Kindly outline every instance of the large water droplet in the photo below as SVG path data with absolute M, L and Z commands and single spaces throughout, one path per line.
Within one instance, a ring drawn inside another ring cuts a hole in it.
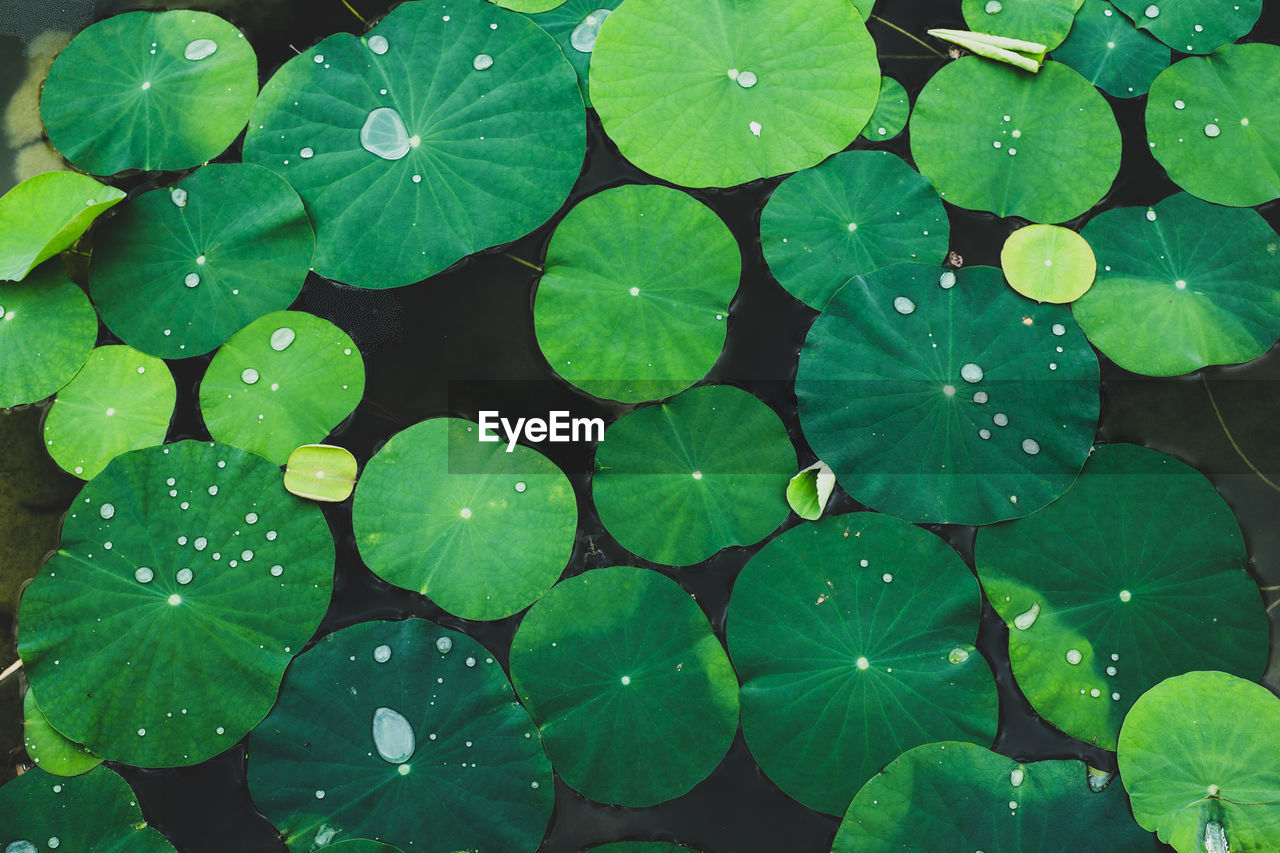
M 1000 0 L 988 0 L 984 7 L 985 12 L 990 15 L 998 14 L 1003 10 L 1003 6 Z
M 742 88 L 752 88 L 758 81 L 757 75 L 753 72 L 749 71 L 743 71 L 737 76 L 736 81 Z
M 982 380 L 984 374 L 982 368 L 975 363 L 967 363 L 962 366 L 960 371 L 962 379 L 969 383 L 976 383 Z
M 274 331 L 270 338 L 270 345 L 272 349 L 278 352 L 283 351 L 289 347 L 295 339 L 296 335 L 295 331 L 291 328 L 287 327 L 281 327 Z
M 1204 848 L 1207 853 L 1231 853 L 1224 827 L 1220 822 L 1211 820 L 1205 824 L 1204 839 Z
M 194 61 L 199 61 L 207 58 L 212 55 L 217 51 L 218 47 L 215 41 L 205 38 L 192 40 L 184 49 L 184 56 L 187 60 Z
M 113 504 L 109 503 L 103 503 L 100 508 L 99 513 L 101 518 L 105 520 L 109 520 L 113 518 L 115 513 L 115 508 Z
M 1221 132 L 1221 128 L 1215 123 L 1209 123 L 1204 128 L 1204 134 L 1210 138 L 1215 138 L 1219 136 Z
M 1080 664 L 1082 660 L 1082 653 L 1078 650 L 1073 648 L 1068 650 L 1065 655 L 1065 659 L 1069 664 L 1074 666 Z
M 487 70 L 493 66 L 494 62 L 492 55 L 482 53 L 475 56 L 473 60 L 473 69 L 480 71 Z
M 181 568 L 176 574 L 176 580 L 179 585 L 188 585 L 193 579 L 193 571 L 189 568 Z
M 1054 324 L 1051 330 L 1053 335 L 1058 336 L 1063 336 L 1066 332 L 1066 327 L 1062 324 Z
M 397 711 L 386 707 L 380 707 L 375 712 L 372 724 L 372 734 L 378 754 L 385 760 L 393 764 L 403 764 L 412 756 L 415 748 L 415 737 L 412 727 L 407 719 Z
M 143 584 L 151 582 L 154 578 L 154 573 L 152 569 L 144 566 L 135 570 L 134 576 L 136 581 Z
M 1007 414 L 1003 413 L 996 413 L 992 419 L 995 426 L 1004 427 L 1008 425 L 1009 421 Z
M 1145 17 L 1152 19 L 1157 18 L 1160 13 L 1160 8 L 1156 5 L 1153 4 L 1146 7 L 1144 11 Z
M 598 9 L 585 16 L 583 20 L 575 27 L 570 36 L 571 47 L 578 52 L 589 53 L 593 51 L 601 26 L 612 10 L 607 9 Z
M 392 651 L 389 645 L 384 644 L 376 647 L 373 652 L 373 657 L 376 662 L 383 663 L 389 661 L 392 655 Z
M 956 283 L 956 274 L 952 271 L 946 271 L 939 277 L 939 285 L 944 289 L 951 289 Z
M 199 275 L 193 272 L 186 275 L 184 279 L 184 284 L 189 288 L 194 288 L 198 286 L 201 280 Z
M 259 372 L 255 369 L 250 367 L 243 370 L 241 374 L 241 378 L 244 383 L 250 385 L 257 383 L 260 378 Z
M 904 315 L 908 315 L 916 310 L 916 306 L 914 302 L 905 296 L 899 296 L 894 299 L 893 306 L 898 313 Z
M 405 125 L 399 113 L 394 108 L 382 107 L 370 112 L 360 132 L 361 145 L 368 151 L 383 159 L 395 161 L 401 159 L 409 152 L 411 145 Z
M 1019 767 L 1011 771 L 1010 776 L 1010 782 L 1013 787 L 1020 787 L 1025 778 L 1025 772 L 1023 768 Z
M 388 52 L 389 46 L 389 42 L 384 36 L 378 35 L 372 35 L 367 41 L 367 45 L 371 52 L 378 55 L 382 55 Z
M 442 654 L 447 654 L 451 649 L 453 644 L 451 638 L 444 636 L 438 638 L 435 644 L 438 651 Z
M 961 664 L 966 662 L 970 658 L 970 653 L 966 650 L 957 646 L 951 650 L 948 655 L 948 661 L 952 664 Z
M 19 840 L 11 843 L 5 848 L 5 853 L 38 853 L 38 848 L 32 842 L 24 840 Z
M 1026 611 L 1015 616 L 1014 623 L 1015 627 L 1019 630 L 1028 630 L 1035 622 L 1041 610 L 1039 603 L 1036 602 Z
M 188 191 L 180 187 L 171 188 L 171 200 L 174 205 L 180 208 L 184 208 L 188 200 Z
M 1028 437 L 1022 441 L 1021 446 L 1023 451 L 1029 455 L 1037 455 L 1040 451 L 1040 447 L 1037 441 Z

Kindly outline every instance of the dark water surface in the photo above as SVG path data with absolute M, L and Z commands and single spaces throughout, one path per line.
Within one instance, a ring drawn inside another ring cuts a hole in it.
M 654 180 L 623 161 L 590 112 L 588 161 L 568 205 L 546 226 L 509 246 L 472 257 L 428 281 L 389 291 L 363 291 L 312 275 L 294 307 L 328 318 L 352 336 L 365 355 L 368 388 L 359 409 L 329 440 L 348 447 L 363 464 L 393 433 L 430 416 L 474 416 L 481 407 L 520 414 L 559 409 L 612 421 L 630 408 L 588 399 L 557 378 L 539 352 L 533 332 L 532 298 L 538 275 L 513 257 L 539 264 L 554 224 L 574 202 L 607 186 Z M 1154 379 L 1129 374 L 1102 357 L 1103 409 L 1098 441 L 1131 441 L 1175 455 L 1208 475 L 1230 504 L 1245 531 L 1253 574 L 1263 588 L 1280 585 L 1280 383 L 1279 347 L 1248 365 L 1206 369 L 1185 377 Z M 839 820 L 801 807 L 774 787 L 754 764 L 740 736 L 714 774 L 684 797 L 647 809 L 618 808 L 591 803 L 557 781 L 555 814 L 543 851 L 573 853 L 593 844 L 626 839 L 676 840 L 711 853 L 827 851 Z M 755 392 L 781 415 L 806 465 L 815 460 L 799 431 L 793 381 L 800 347 L 815 313 L 788 295 L 767 273 L 758 239 L 759 211 L 779 180 L 771 179 L 728 190 L 692 191 L 726 220 L 745 257 L 741 286 L 730 310 L 726 349 L 705 381 L 735 384 Z M 184 851 L 282 851 L 273 827 L 253 809 L 245 781 L 244 745 L 196 767 L 170 770 L 120 769 L 135 787 L 146 817 Z M 356 554 L 349 502 L 324 507 L 339 548 L 335 594 L 320 634 L 363 620 L 424 616 L 479 638 L 504 666 L 519 617 L 479 624 L 445 614 L 420 595 L 390 586 L 373 575 Z M 41 459 L 36 410 L 0 416 L 0 519 L 9 515 L 5 493 L 53 496 L 25 501 L 53 522 L 25 552 L 9 552 L 2 573 L 33 575 L 77 484 Z M 335 31 L 362 32 L 364 28 L 339 0 L 236 2 L 192 3 L 240 24 L 258 52 L 264 80 L 288 57 Z M 1116 757 L 1059 733 L 1033 713 L 1008 671 L 1007 630 L 984 600 L 978 646 L 994 669 L 1002 700 L 996 750 L 1019 759 L 1078 758 L 1114 771 Z M 1126 139 L 1121 174 L 1108 197 L 1074 226 L 1109 206 L 1153 203 L 1176 191 L 1148 151 L 1143 130 L 1144 99 L 1110 99 Z M 614 563 L 643 565 L 605 533 L 589 503 L 591 448 L 542 444 L 540 449 L 568 471 L 579 499 L 580 529 L 567 575 Z M 657 567 L 695 595 L 722 641 L 730 588 L 756 547 L 726 549 L 695 568 Z M 952 247 L 968 265 L 998 265 L 1001 243 L 1022 222 L 948 207 Z M 882 63 L 914 96 L 943 61 L 883 24 L 871 23 L 882 55 L 905 56 Z M 964 27 L 957 0 L 881 3 L 881 14 L 922 38 L 927 27 Z M 197 408 L 197 386 L 208 358 L 169 362 L 179 385 L 179 404 L 169 438 L 207 437 Z M 974 527 L 931 526 L 973 565 Z M 1280 4 L 1268 3 L 1251 40 L 1280 41 Z M 370 22 L 393 5 L 385 0 L 350 0 Z M 0 95 L 11 88 L 12 54 L 0 55 Z M 910 158 L 905 136 L 875 146 Z M 169 181 L 173 175 L 121 184 L 136 192 Z M 134 7 L 98 0 L 95 18 Z M 1280 202 L 1260 208 L 1274 228 L 1280 224 Z M 0 728 L 6 749 L 18 744 L 11 726 Z M 861 507 L 838 493 L 838 511 Z M 28 565 L 10 566 L 14 553 L 26 553 Z M 1265 683 L 1276 688 L 1275 654 Z M 11 683 L 0 700 L 11 705 L 16 694 Z M 18 6 L 48 6 L 40 0 L 22 0 Z M 597 331 L 585 316 L 583 334 Z M 238 159 L 238 145 L 224 159 Z

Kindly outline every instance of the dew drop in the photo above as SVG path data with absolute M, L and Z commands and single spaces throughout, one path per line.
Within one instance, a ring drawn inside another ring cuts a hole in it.
M 373 659 L 379 663 L 385 663 L 389 661 L 392 655 L 392 651 L 389 645 L 383 644 L 376 647 L 373 652 Z
M 394 108 L 382 107 L 370 112 L 360 132 L 361 145 L 369 152 L 383 159 L 392 161 L 402 159 L 409 151 L 412 146 L 404 123 L 399 113 Z
M 736 82 L 743 88 L 752 88 L 758 81 L 757 75 L 753 72 L 749 71 L 743 71 L 736 77 Z
M 136 581 L 143 584 L 150 583 L 154 578 L 154 573 L 152 569 L 144 566 L 135 570 L 134 575 Z
M 194 547 L 197 551 L 204 551 L 208 544 L 208 540 L 204 537 L 197 537 L 193 543 Z
M 981 439 L 985 440 L 989 440 L 991 435 L 990 430 L 984 428 L 979 430 L 979 435 Z
M 193 272 L 186 275 L 184 279 L 184 284 L 189 288 L 194 288 L 198 286 L 201 280 L 199 275 Z
M 894 309 L 900 314 L 904 315 L 908 315 L 916 310 L 916 305 L 912 300 L 904 296 L 899 296 L 894 299 L 893 304 Z
M 188 200 L 188 191 L 179 187 L 175 187 L 170 191 L 171 200 L 174 205 L 180 208 L 184 208 Z
M 296 333 L 292 328 L 286 327 L 282 327 L 275 330 L 270 337 L 270 345 L 273 350 L 279 352 L 284 351 L 292 344 L 296 337 Z
M 1106 669 L 1106 674 L 1109 676 L 1115 676 L 1117 673 L 1117 668 L 1113 666 L 1108 666 Z
M 977 391 L 973 397 L 973 402 L 977 404 L 984 404 L 988 402 L 989 397 L 986 391 Z
M 1057 336 L 1061 336 L 1065 335 L 1066 331 L 1064 324 L 1054 324 L 1051 330 L 1053 335 Z
M 272 566 L 270 570 L 271 575 L 277 577 L 281 576 L 283 572 L 283 567 L 277 564 Z
M 1174 108 L 1180 110 L 1185 109 L 1185 101 L 1179 99 L 1174 101 Z
M 893 575 L 890 573 L 883 573 L 882 576 L 882 581 L 885 583 L 891 583 L 893 580 Z
M 1026 611 L 1015 616 L 1014 621 L 1014 626 L 1019 630 L 1028 630 L 1035 622 L 1041 610 L 1039 603 L 1036 602 Z
M 1143 14 L 1149 19 L 1153 19 L 1158 17 L 1160 13 L 1160 8 L 1156 5 L 1153 4 L 1146 7 Z
M 190 61 L 199 61 L 207 58 L 212 55 L 217 51 L 218 47 L 215 41 L 205 38 L 194 40 L 187 44 L 184 50 L 184 57 Z
M 952 664 L 962 664 L 969 660 L 970 656 L 970 652 L 960 647 L 955 647 L 948 653 L 948 662 Z
M 1215 138 L 1219 136 L 1221 132 L 1221 128 L 1215 123 L 1209 123 L 1204 128 L 1204 134 L 1210 138 Z
M 475 56 L 473 60 L 473 68 L 478 71 L 486 70 L 492 67 L 494 63 L 493 56 L 482 53 Z
M 1120 601 L 1126 603 L 1130 601 L 1132 597 L 1132 593 L 1128 589 L 1120 591 L 1119 596 Z
M 527 487 L 526 483 L 522 481 L 515 483 L 515 492 L 522 493 L 526 491 Z
M 592 53 L 602 24 L 612 11 L 604 8 L 593 11 L 585 16 L 581 22 L 575 27 L 570 36 L 570 44 L 573 49 L 582 53 Z
M 442 636 L 436 640 L 435 646 L 440 654 L 446 654 L 451 651 L 453 643 L 450 637 Z
M 1071 649 L 1066 652 L 1065 657 L 1066 661 L 1071 665 L 1075 666 L 1080 664 L 1082 660 L 1082 653 L 1076 649 Z
M 189 568 L 183 568 L 176 573 L 175 580 L 181 585 L 187 585 L 193 580 L 193 571 Z
M 466 657 L 464 664 L 469 668 L 473 668 L 477 663 L 475 657 Z
M 944 289 L 949 289 L 955 286 L 956 282 L 956 274 L 952 271 L 946 271 L 939 277 L 939 286 Z
M 998 413 L 993 416 L 993 423 L 999 427 L 1004 427 L 1008 425 L 1009 421 L 1007 414 L 1002 413 Z
M 389 46 L 388 40 L 384 36 L 378 35 L 372 35 L 367 41 L 367 45 L 371 52 L 377 55 L 382 55 L 388 52 Z
M 1010 778 L 1010 782 L 1013 787 L 1020 787 L 1025 778 L 1025 771 L 1020 766 L 1011 771 Z
M 100 506 L 99 513 L 100 517 L 105 520 L 109 520 L 113 518 L 115 513 L 115 508 L 113 504 L 109 503 L 105 503 Z
M 412 726 L 404 716 L 391 708 L 380 707 L 375 710 L 372 722 L 372 734 L 378 755 L 391 764 L 404 764 L 413 754 L 416 743 Z
M 323 799 L 325 796 L 325 790 L 315 790 L 315 797 L 318 799 Z
M 982 380 L 984 375 L 982 368 L 978 365 L 974 363 L 966 363 L 961 368 L 960 373 L 963 380 L 969 383 L 976 383 Z
M 252 385 L 258 382 L 260 378 L 258 371 L 255 369 L 250 367 L 243 370 L 241 374 L 241 379 L 245 384 Z
M 1021 447 L 1024 452 L 1029 455 L 1037 455 L 1040 451 L 1040 446 L 1034 439 L 1029 438 L 1022 440 Z
M 760 123 L 755 121 L 751 121 L 748 126 L 750 131 L 754 136 L 759 137 L 761 133 L 762 127 Z

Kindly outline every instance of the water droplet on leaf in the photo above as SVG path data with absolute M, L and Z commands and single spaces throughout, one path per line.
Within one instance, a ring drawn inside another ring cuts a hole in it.
M 360 132 L 361 145 L 369 152 L 383 159 L 392 161 L 402 159 L 409 151 L 412 146 L 402 118 L 394 108 L 382 107 L 370 112 Z
M 207 58 L 212 55 L 217 51 L 218 47 L 215 41 L 205 38 L 194 40 L 187 44 L 184 50 L 184 56 L 187 60 L 194 61 L 199 61 Z
M 584 53 L 592 53 L 602 24 L 612 11 L 608 9 L 598 9 L 585 16 L 583 20 L 575 27 L 570 36 L 570 45 L 574 50 Z
M 372 724 L 372 733 L 376 749 L 381 758 L 393 764 L 403 764 L 412 756 L 416 745 L 413 729 L 408 720 L 401 713 L 386 707 L 379 707 L 374 714 Z

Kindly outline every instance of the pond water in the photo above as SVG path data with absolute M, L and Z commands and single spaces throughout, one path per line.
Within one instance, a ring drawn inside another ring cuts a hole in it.
M 604 187 L 653 180 L 623 161 L 590 112 L 588 160 L 570 201 L 552 222 L 501 250 L 474 256 L 430 280 L 390 291 L 361 291 L 312 275 L 294 307 L 328 318 L 352 336 L 366 357 L 367 395 L 352 418 L 330 438 L 365 461 L 391 434 L 429 416 L 474 416 L 483 408 L 521 415 L 560 409 L 612 421 L 629 408 L 587 399 L 555 377 L 534 339 L 531 293 L 538 275 L 519 260 L 539 264 L 554 224 L 573 203 Z M 1129 374 L 1102 357 L 1103 413 L 1098 440 L 1136 442 L 1179 457 L 1209 476 L 1231 506 L 1245 532 L 1254 576 L 1263 587 L 1280 586 L 1280 346 L 1248 365 L 1206 369 L 1187 377 L 1152 379 Z M 571 853 L 591 844 L 626 839 L 672 840 L 717 853 L 827 850 L 839 820 L 799 806 L 766 780 L 739 736 L 716 773 L 683 798 L 642 810 L 590 804 L 557 780 L 555 815 L 543 851 Z M 815 313 L 786 294 L 766 271 L 757 234 L 760 212 L 777 179 L 726 190 L 693 191 L 728 223 L 744 253 L 742 284 L 730 311 L 727 347 L 707 379 L 747 387 L 775 409 L 802 450 L 801 467 L 815 460 L 800 435 L 793 381 L 798 351 Z M 173 770 L 124 770 L 148 819 L 185 851 L 282 850 L 274 831 L 248 799 L 242 745 L 200 766 Z M 38 409 L 0 415 L 0 525 L 25 534 L 1 553 L 8 574 L 15 563 L 33 575 L 78 484 L 47 464 L 38 440 Z M 324 508 L 338 544 L 336 593 L 321 632 L 370 619 L 422 615 L 477 637 L 503 665 L 519 617 L 475 624 L 450 616 L 415 594 L 389 586 L 367 570 L 355 550 L 349 502 Z M 241 25 L 259 54 L 263 81 L 291 54 L 336 31 L 361 32 L 364 26 L 337 0 L 263 3 L 228 1 L 199 4 Z M 1010 676 L 1005 627 L 986 604 L 978 646 L 994 667 L 1002 696 L 997 751 L 1022 759 L 1073 757 L 1114 770 L 1114 756 L 1067 737 L 1039 719 L 1018 692 Z M 1111 206 L 1154 203 L 1175 190 L 1143 144 L 1143 99 L 1110 99 L 1125 137 L 1122 169 L 1110 195 L 1081 221 Z M 586 500 L 590 447 L 545 444 L 542 449 L 567 471 L 579 495 L 581 524 L 568 574 L 599 566 L 636 562 L 606 533 Z M 115 0 L 62 4 L 62 15 L 36 15 L 40 0 L 18 0 L 23 26 L 0 31 L 0 101 L 10 97 L 26 72 L 18 52 L 46 26 L 78 26 L 126 7 Z M 722 641 L 730 586 L 756 548 L 729 548 L 688 571 L 664 569 L 696 596 Z M 952 247 L 968 265 L 998 265 L 1001 243 L 1021 223 L 948 207 Z M 886 69 L 914 96 L 942 61 L 886 25 L 871 23 Z M 207 437 L 198 413 L 196 387 L 208 359 L 171 360 L 180 398 L 169 438 Z M 923 37 L 926 27 L 963 27 L 958 0 L 880 5 L 895 25 Z M 974 527 L 934 526 L 972 567 Z M 1280 7 L 1266 5 L 1251 40 L 1280 41 Z M 5 750 L 18 745 L 14 683 L 3 694 Z M 13 185 L 14 148 L 0 152 L 0 191 Z M 392 5 L 384 0 L 352 0 L 352 6 L 371 21 Z M 0 590 L 0 615 L 11 618 L 17 589 Z M 878 146 L 909 157 L 906 135 Z M 1280 226 L 1280 202 L 1260 208 L 1273 227 Z M 1266 683 L 1278 685 L 1274 654 Z M 584 317 L 584 335 L 593 333 L 592 318 Z M 858 505 L 839 495 L 841 510 Z

